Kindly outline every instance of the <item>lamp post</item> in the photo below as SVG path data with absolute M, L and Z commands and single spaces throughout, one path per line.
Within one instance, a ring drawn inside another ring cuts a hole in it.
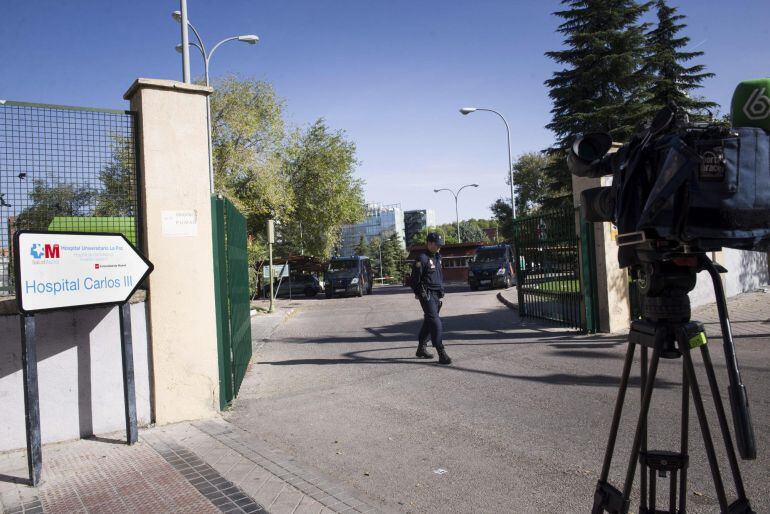
M 468 187 L 478 187 L 478 184 L 468 184 L 463 186 L 455 192 L 448 188 L 434 189 L 434 193 L 437 193 L 441 191 L 448 191 L 453 195 L 455 200 L 456 214 L 457 232 L 457 236 L 458 242 L 461 242 L 459 222 L 458 196 L 462 190 Z
M 513 170 L 512 165 L 511 151 L 510 132 L 508 123 L 502 114 L 495 110 L 486 108 L 465 107 L 460 109 L 461 114 L 466 115 L 478 111 L 484 111 L 493 113 L 500 117 L 505 125 L 507 134 L 508 162 L 508 173 L 510 181 L 512 215 L 512 219 L 516 219 L 516 212 L 514 190 Z
M 198 43 L 189 42 L 186 46 L 183 39 L 183 43 L 176 46 L 176 50 L 185 55 L 188 50 L 188 46 L 194 46 L 199 50 L 203 58 L 204 64 L 204 68 L 205 86 L 210 87 L 209 76 L 209 65 L 215 51 L 223 44 L 232 41 L 239 41 L 254 45 L 259 41 L 259 37 L 252 34 L 235 36 L 224 39 L 220 41 L 207 53 L 205 46 L 202 39 L 192 23 L 187 20 L 187 25 L 193 31 Z M 208 139 L 208 157 L 210 185 L 210 192 L 214 194 L 214 181 L 212 151 L 210 99 L 208 95 L 206 97 L 206 103 Z M 178 22 L 184 23 L 185 16 L 179 11 L 172 12 L 172 18 Z M 189 77 L 189 63 L 187 72 Z
M 180 21 L 182 49 L 183 73 L 183 83 L 190 83 L 189 49 L 188 44 L 188 26 L 189 24 L 187 20 L 187 0 L 180 0 L 180 11 L 175 11 L 175 16 L 178 12 L 178 21 Z

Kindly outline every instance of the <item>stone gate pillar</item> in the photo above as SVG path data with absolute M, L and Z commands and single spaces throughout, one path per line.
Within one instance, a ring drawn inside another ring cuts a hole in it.
M 627 271 L 618 267 L 616 238 L 617 231 L 611 223 L 593 223 L 596 263 L 596 271 L 598 298 L 599 330 L 603 332 L 617 332 L 628 328 L 630 324 L 630 307 L 628 293 L 628 276 Z M 580 208 L 580 194 L 583 190 L 593 187 L 606 186 L 611 184 L 612 177 L 591 178 L 577 177 L 573 175 L 572 180 L 574 205 Z M 581 277 L 581 280 L 588 280 L 588 277 Z
M 151 344 L 153 404 L 155 422 L 162 424 L 211 416 L 218 410 L 219 386 L 211 216 L 208 164 L 208 134 L 206 120 L 206 97 L 213 91 L 207 87 L 165 80 L 137 79 L 124 96 L 138 115 L 138 160 L 145 254 L 156 267 L 149 279 L 148 300 L 148 325 Z

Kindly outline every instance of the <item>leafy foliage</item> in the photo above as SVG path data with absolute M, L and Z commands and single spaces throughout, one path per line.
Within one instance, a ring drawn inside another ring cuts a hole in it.
M 608 131 L 615 141 L 625 141 L 646 112 L 644 101 L 646 82 L 642 66 L 645 53 L 645 26 L 637 23 L 648 6 L 638 4 L 632 0 L 562 0 L 568 8 L 554 14 L 564 20 L 557 30 L 564 36 L 564 49 L 545 53 L 563 67 L 544 83 L 549 87 L 549 95 L 553 101 L 552 121 L 546 126 L 556 134 L 556 143 L 547 151 L 552 158 L 548 166 L 550 198 L 559 198 L 571 191 L 571 180 L 564 157 L 575 135 L 592 131 Z M 555 207 L 557 202 L 550 202 L 549 208 Z
M 541 152 L 527 152 L 517 157 L 513 165 L 514 179 L 516 186 L 516 197 L 517 217 L 526 216 L 532 214 L 553 201 L 553 190 L 560 189 L 553 186 L 554 177 L 545 171 L 554 165 L 554 156 Z
M 296 204 L 293 215 L 285 219 L 283 235 L 296 242 L 301 236 L 303 251 L 306 255 L 329 256 L 340 239 L 341 224 L 354 223 L 364 217 L 363 181 L 354 177 L 354 170 L 357 163 L 355 156 L 355 144 L 347 140 L 343 131 L 330 131 L 324 120 L 319 119 L 305 131 L 296 130 L 290 138 L 283 163 L 282 173 L 290 185 Z
M 717 107 L 717 103 L 692 96 L 688 93 L 703 86 L 699 83 L 715 74 L 706 72 L 704 65 L 687 66 L 683 64 L 703 55 L 703 52 L 696 51 L 686 52 L 681 50 L 689 44 L 690 38 L 677 35 L 686 25 L 680 22 L 686 17 L 677 13 L 677 9 L 668 5 L 665 0 L 657 0 L 655 4 L 658 22 L 656 28 L 647 33 L 646 39 L 647 51 L 645 70 L 651 81 L 649 98 L 645 102 L 653 114 L 672 102 L 690 112 L 695 112 Z
M 502 199 L 497 199 L 490 207 L 494 217 L 498 224 L 500 236 L 506 241 L 513 241 L 513 230 L 512 211 L 510 203 Z
M 94 215 L 99 216 L 135 216 L 135 212 L 137 188 L 135 171 L 135 154 L 132 139 L 125 137 L 115 137 L 113 141 L 111 162 L 99 173 L 104 189 L 95 194 L 97 203 Z
M 271 217 L 276 219 L 281 242 L 275 250 L 287 254 L 301 254 L 325 258 L 338 241 L 341 224 L 359 221 L 363 216 L 363 182 L 353 175 L 357 165 L 355 144 L 347 139 L 343 131 L 332 131 L 321 118 L 304 130 L 296 129 L 287 132 L 283 118 L 284 102 L 269 83 L 229 76 L 215 82 L 215 90 L 211 97 L 212 122 L 213 162 L 216 189 L 230 198 L 246 216 L 249 235 L 264 243 L 266 222 Z
M 496 222 L 493 220 L 468 219 L 460 222 L 460 234 L 462 242 L 491 242 L 484 229 L 496 227 Z M 457 227 L 456 223 L 448 223 L 424 229 L 413 236 L 412 240 L 408 242 L 408 246 L 417 245 L 424 245 L 428 232 L 435 232 L 442 235 L 446 244 L 453 244 L 458 242 L 457 235 Z
M 89 210 L 95 194 L 93 190 L 89 188 L 76 187 L 72 184 L 48 185 L 44 180 L 34 180 L 33 189 L 29 195 L 33 205 L 21 211 L 16 219 L 15 228 L 20 229 L 47 229 L 54 217 L 61 216 L 86 216 L 91 214 Z

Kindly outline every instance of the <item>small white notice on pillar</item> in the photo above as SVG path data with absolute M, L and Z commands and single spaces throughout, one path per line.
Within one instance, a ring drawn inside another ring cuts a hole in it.
M 165 210 L 161 212 L 162 220 L 162 235 L 168 237 L 195 237 L 198 233 L 197 211 L 193 210 Z

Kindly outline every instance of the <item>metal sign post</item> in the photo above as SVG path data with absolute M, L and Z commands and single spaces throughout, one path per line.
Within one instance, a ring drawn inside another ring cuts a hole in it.
M 274 309 L 273 272 L 273 245 L 275 241 L 274 220 L 270 218 L 267 223 L 268 244 L 269 254 L 269 285 L 270 297 L 269 312 L 272 313 Z
M 28 467 L 31 485 L 35 486 L 40 482 L 42 467 L 41 438 L 34 313 L 90 306 L 118 306 L 119 316 L 127 444 L 135 444 L 138 439 L 130 308 L 128 300 L 153 269 L 152 264 L 143 257 L 123 235 L 64 232 L 46 232 L 20 231 L 14 235 L 14 264 L 17 303 L 20 315 Z
M 119 305 L 119 316 L 121 343 L 122 366 L 124 390 L 124 403 L 126 423 L 126 438 L 129 445 L 136 443 L 138 439 L 135 387 L 134 375 L 133 352 L 131 323 L 130 304 L 126 303 Z
M 26 437 L 28 468 L 31 485 L 36 487 L 40 480 L 42 468 L 41 441 L 38 382 L 37 375 L 37 362 L 35 338 L 35 320 L 34 315 L 23 315 L 20 317 L 21 325 L 22 363 L 24 391 Z

